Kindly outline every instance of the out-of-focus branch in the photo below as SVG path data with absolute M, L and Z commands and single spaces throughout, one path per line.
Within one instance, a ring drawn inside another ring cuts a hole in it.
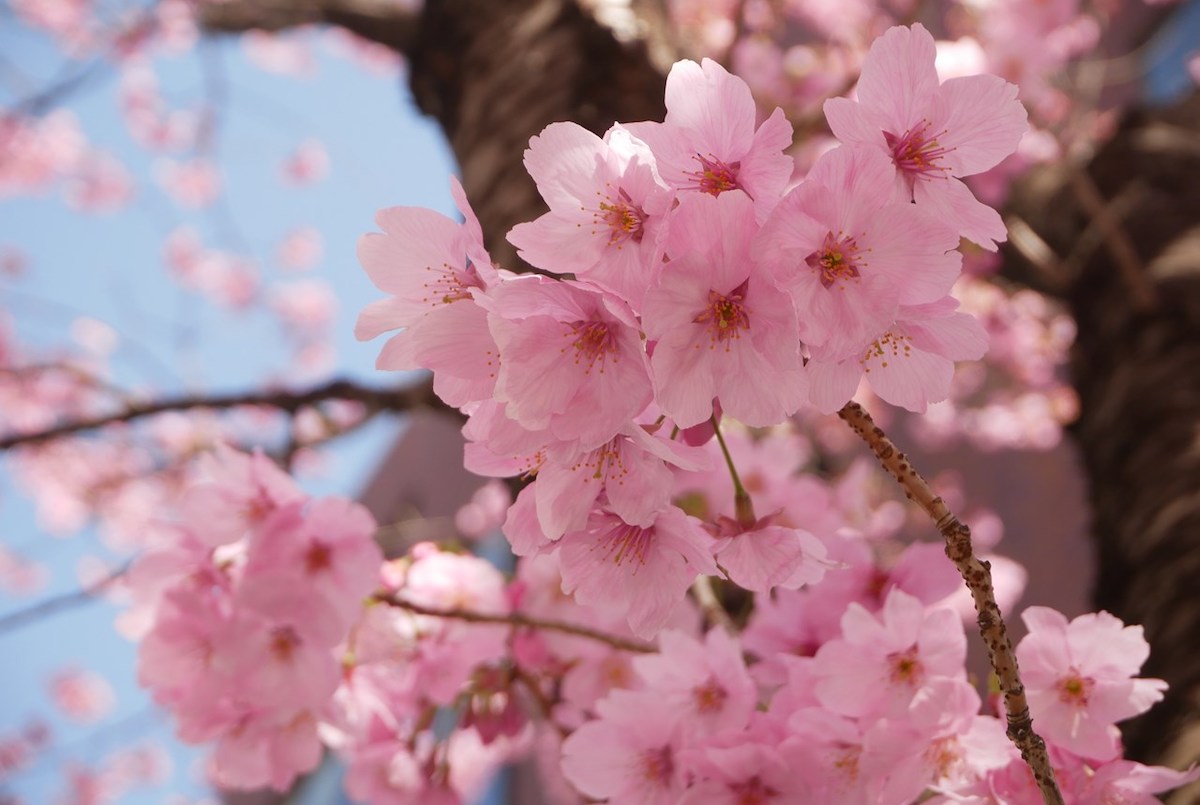
M 339 26 L 365 39 L 382 44 L 403 53 L 408 51 L 416 37 L 419 12 L 406 8 L 404 4 L 386 0 L 231 0 L 227 2 L 202 4 L 199 10 L 200 24 L 211 33 L 238 33 L 254 29 L 274 32 L 311 24 L 329 24 Z
M 15 630 L 39 621 L 48 616 L 89 604 L 97 600 L 97 595 L 124 575 L 129 569 L 131 562 L 127 562 L 91 584 L 74 591 L 47 598 L 30 606 L 14 611 L 0 617 L 0 634 Z
M 494 614 L 462 609 L 437 609 L 424 606 L 392 594 L 381 594 L 373 597 L 379 602 L 407 610 L 416 614 L 486 624 L 497 624 L 559 632 L 605 643 L 617 649 L 639 653 L 652 653 L 657 650 L 650 644 L 617 636 L 579 624 L 562 621 L 535 618 L 518 612 L 506 614 Z
M 399 412 L 419 409 L 450 410 L 435 397 L 430 382 L 398 389 L 380 389 L 363 386 L 349 380 L 334 380 L 323 385 L 302 391 L 262 390 L 236 394 L 188 395 L 161 398 L 144 403 L 131 404 L 108 414 L 66 421 L 52 427 L 28 433 L 11 434 L 0 438 L 0 450 L 39 443 L 165 412 L 201 409 L 226 409 L 247 406 L 263 406 L 294 414 L 301 409 L 334 400 L 359 402 L 366 406 L 368 412 L 387 411 Z

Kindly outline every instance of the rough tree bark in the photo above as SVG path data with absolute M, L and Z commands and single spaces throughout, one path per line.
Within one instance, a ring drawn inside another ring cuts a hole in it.
M 1050 269 L 1056 288 L 1077 321 L 1078 334 L 1071 361 L 1072 378 L 1080 397 L 1080 416 L 1073 430 L 1086 464 L 1099 569 L 1093 603 L 1130 623 L 1142 623 L 1153 649 L 1143 673 L 1170 682 L 1166 700 L 1124 729 L 1130 757 L 1181 767 L 1200 760 L 1200 459 L 1200 95 L 1171 109 L 1133 114 L 1082 173 L 1061 168 L 1042 172 L 1026 180 L 1011 206 L 1061 259 Z M 1015 254 L 1007 256 L 1014 268 L 1034 269 Z M 1178 801 L 1194 801 L 1195 790 Z
M 1094 602 L 1130 623 L 1142 623 L 1154 650 L 1144 672 L 1171 683 L 1169 698 L 1126 730 L 1131 756 L 1181 767 L 1200 759 L 1200 599 L 1195 592 L 1200 566 L 1200 104 L 1196 98 L 1176 110 L 1133 117 L 1082 173 L 1047 169 L 1029 178 L 1013 201 L 1010 220 L 1024 228 L 1025 251 L 1006 249 L 1006 273 L 1065 300 L 1077 320 L 1079 335 L 1071 366 L 1082 409 L 1073 431 L 1082 449 L 1090 487 L 1101 572 Z M 519 265 L 503 234 L 516 222 L 532 219 L 544 209 L 518 158 L 530 137 L 553 120 L 574 120 L 599 133 L 614 121 L 661 117 L 664 74 L 674 52 L 660 2 L 631 0 L 625 21 L 597 18 L 602 3 L 572 0 L 427 0 L 423 12 L 410 16 L 379 0 L 234 0 L 205 7 L 208 30 L 276 29 L 313 22 L 338 24 L 406 55 L 416 103 L 444 126 L 494 257 L 511 268 Z M 1039 250 L 1051 260 L 1035 265 L 1026 256 Z

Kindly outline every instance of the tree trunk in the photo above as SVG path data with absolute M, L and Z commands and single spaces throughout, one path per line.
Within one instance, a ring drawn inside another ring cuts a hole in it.
M 1200 95 L 1172 109 L 1131 115 L 1116 136 L 1075 178 L 1063 167 L 1029 178 L 1012 205 L 1058 255 L 1063 295 L 1079 327 L 1070 367 L 1080 399 L 1080 416 L 1072 431 L 1081 449 L 1090 486 L 1094 537 L 1100 563 L 1093 604 L 1132 624 L 1142 624 L 1153 649 L 1142 674 L 1167 680 L 1171 687 L 1164 701 L 1124 729 L 1130 758 L 1182 767 L 1200 759 L 1200 294 Z

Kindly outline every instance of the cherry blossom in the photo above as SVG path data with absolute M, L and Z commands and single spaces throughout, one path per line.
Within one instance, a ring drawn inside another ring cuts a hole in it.
M 1143 712 L 1162 698 L 1166 685 L 1162 680 L 1135 678 L 1150 652 L 1140 626 L 1127 626 L 1107 612 L 1084 614 L 1068 622 L 1064 615 L 1045 607 L 1029 607 L 1021 616 L 1030 632 L 1017 646 L 1018 660 L 1022 663 L 1032 714 L 1047 739 L 1087 759 L 1106 761 L 1120 755 L 1120 735 L 1114 723 Z
M 894 27 L 874 42 L 865 60 L 857 87 L 858 102 L 835 98 L 825 102 L 825 112 L 834 135 L 842 142 L 872 147 L 892 159 L 896 200 L 913 201 L 925 211 L 957 225 L 963 236 L 992 251 L 1008 236 L 997 212 L 978 202 L 959 178 L 987 171 L 1014 150 L 1027 125 L 1025 108 L 1017 101 L 1016 87 L 995 76 L 981 75 L 939 80 L 935 67 L 936 51 L 933 38 L 919 22 L 910 27 Z

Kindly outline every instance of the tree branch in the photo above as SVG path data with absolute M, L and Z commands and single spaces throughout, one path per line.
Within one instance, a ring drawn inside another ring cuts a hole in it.
M 53 614 L 95 602 L 97 595 L 127 572 L 133 560 L 131 560 L 89 585 L 78 590 L 45 599 L 35 604 L 9 613 L 0 617 L 0 634 L 15 630 Z
M 199 8 L 200 25 L 207 31 L 217 33 L 239 33 L 254 29 L 275 32 L 305 25 L 320 24 L 337 25 L 365 39 L 384 45 L 404 54 L 410 49 L 417 36 L 419 13 L 405 8 L 403 4 L 387 0 L 232 0 L 228 2 L 201 4 Z
M 264 406 L 295 414 L 300 409 L 331 400 L 345 400 L 363 403 L 369 411 L 408 411 L 421 408 L 449 411 L 433 394 L 431 382 L 395 389 L 378 389 L 362 386 L 352 381 L 339 379 L 305 391 L 261 390 L 242 393 L 167 397 L 140 404 L 131 404 L 112 413 L 68 421 L 43 430 L 0 437 L 0 451 L 19 446 L 35 444 L 165 412 L 201 409 L 226 409 L 244 406 Z
M 407 610 L 416 614 L 459 620 L 476 623 L 499 624 L 560 632 L 604 643 L 620 650 L 641 653 L 652 653 L 658 650 L 654 647 L 643 642 L 620 637 L 582 625 L 563 621 L 538 619 L 516 612 L 504 615 L 485 613 L 462 609 L 433 609 L 404 599 L 395 594 L 378 594 L 372 597 L 377 601 Z
M 1019 675 L 1017 660 L 994 594 L 989 563 L 976 558 L 973 552 L 969 528 L 959 520 L 879 427 L 861 405 L 851 401 L 839 411 L 839 415 L 873 451 L 880 462 L 898 481 L 909 499 L 917 503 L 934 521 L 946 544 L 946 554 L 957 567 L 972 595 L 978 615 L 978 625 L 988 651 L 990 663 L 1003 692 L 1007 717 L 1007 734 L 1031 769 L 1047 805 L 1063 805 L 1064 800 L 1058 788 L 1043 739 L 1034 731 L 1024 687 Z

